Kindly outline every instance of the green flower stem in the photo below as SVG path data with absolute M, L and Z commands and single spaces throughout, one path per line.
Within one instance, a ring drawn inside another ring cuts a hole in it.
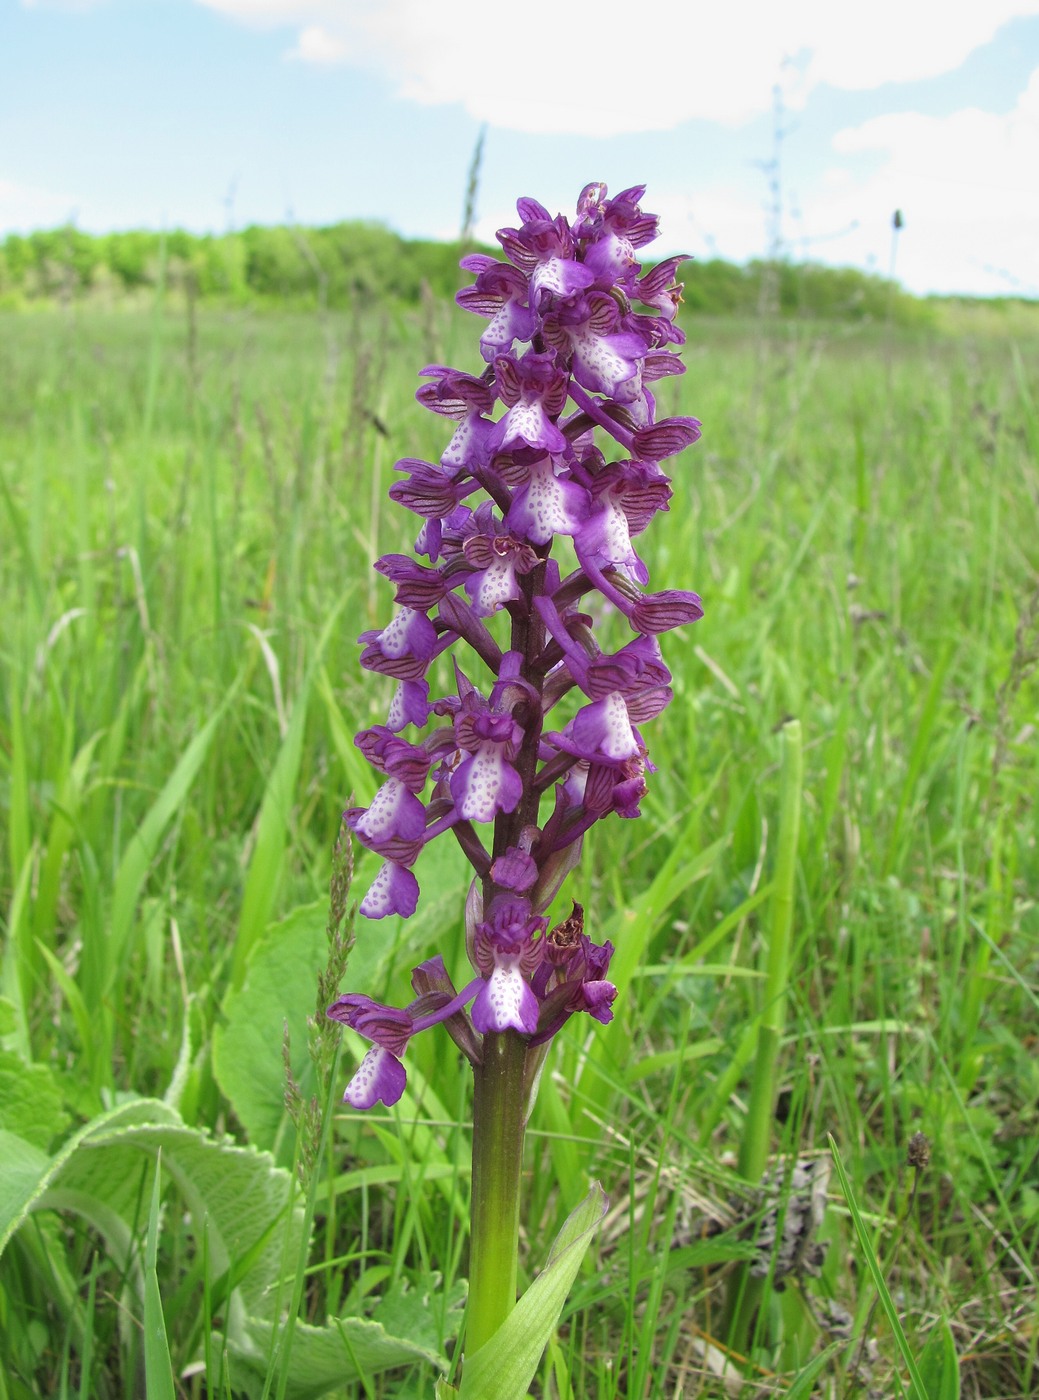
M 498 1329 L 516 1305 L 520 1188 L 527 1101 L 524 1083 L 526 1044 L 514 1031 L 484 1035 L 482 1063 L 475 1071 L 469 1296 L 466 1330 L 466 1354 L 473 1355 Z

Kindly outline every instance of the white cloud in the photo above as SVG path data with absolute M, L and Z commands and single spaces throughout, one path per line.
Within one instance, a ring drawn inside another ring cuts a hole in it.
M 833 4 L 802 5 L 811 37 L 806 41 L 811 50 L 810 77 L 845 90 L 869 90 L 885 83 L 922 80 L 956 70 L 974 50 L 991 41 L 1001 27 L 1011 19 L 1039 13 L 1037 0 L 989 0 L 983 5 L 973 0 L 877 0 L 867 9 L 857 13 Z
M 943 286 L 952 291 L 977 285 L 980 274 L 989 292 L 1025 291 L 1039 296 L 1039 158 L 1039 69 L 1035 70 L 1011 112 L 997 114 L 970 108 L 939 118 L 909 112 L 885 114 L 836 135 L 832 145 L 839 154 L 879 153 L 882 163 L 853 193 L 856 204 L 888 215 L 897 207 L 904 209 L 906 223 L 899 252 L 899 273 L 911 287 Z M 852 195 L 844 194 L 834 207 L 848 211 Z
M 287 58 L 315 64 L 321 66 L 332 66 L 342 61 L 346 53 L 346 48 L 343 42 L 317 24 L 304 28 L 300 33 L 296 47 L 286 53 Z
M 917 293 L 1016 294 L 1039 296 L 1039 148 L 1039 69 L 1035 70 L 1011 111 L 1001 115 L 968 108 L 939 119 L 913 112 L 890 113 L 837 133 L 832 142 L 836 160 L 812 187 L 795 192 L 799 211 L 796 226 L 787 208 L 784 217 L 785 246 L 792 256 L 867 268 L 887 275 L 890 266 L 893 211 L 902 209 L 905 223 L 899 239 L 895 272 L 900 282 Z M 732 260 L 764 255 L 767 243 L 767 196 L 760 179 L 703 188 L 690 195 L 654 196 L 651 207 L 661 214 L 668 250 L 684 249 L 702 257 L 716 252 Z M 862 157 L 873 158 L 872 168 L 862 173 Z
M 302 26 L 295 57 L 328 63 L 335 44 L 338 61 L 383 73 L 402 97 L 429 105 L 460 103 L 475 119 L 522 132 L 599 135 L 669 129 L 693 117 L 737 124 L 768 109 L 774 83 L 784 74 L 788 105 L 799 105 L 813 86 L 826 83 L 848 90 L 868 90 L 889 82 L 922 79 L 955 69 L 1012 17 L 1039 13 L 1039 0 L 884 0 L 876 0 L 862 18 L 828 0 L 788 0 L 780 6 L 745 0 L 720 6 L 677 0 L 646 0 L 634 10 L 629 0 L 599 0 L 594 12 L 556 0 L 527 0 L 521 10 L 476 0 L 196 0 L 237 20 L 261 26 Z

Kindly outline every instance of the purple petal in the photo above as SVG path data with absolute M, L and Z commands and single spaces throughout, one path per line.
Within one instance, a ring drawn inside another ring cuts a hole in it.
M 637 772 L 614 786 L 612 794 L 612 809 L 620 819 L 634 819 L 641 815 L 639 804 L 646 795 L 647 788 L 643 772 Z
M 591 391 L 617 397 L 619 386 L 637 377 L 639 371 L 638 359 L 646 352 L 645 342 L 635 334 L 597 335 L 589 330 L 572 337 L 574 354 L 573 363 L 574 376 L 580 384 Z
M 421 792 L 425 785 L 432 762 L 431 756 L 424 747 L 412 744 L 396 736 L 388 726 L 374 726 L 357 734 L 354 742 L 372 766 L 403 783 L 416 795 Z
M 381 1004 L 364 994 L 348 994 L 339 997 L 327 1010 L 326 1014 L 330 1019 L 349 1026 L 367 1039 L 382 1047 L 398 1058 L 402 1057 L 413 1032 L 413 1021 L 407 1011 Z
M 460 421 L 449 443 L 440 457 L 441 464 L 453 473 L 484 464 L 489 458 L 495 425 L 492 421 L 472 412 Z
M 601 207 L 609 189 L 603 181 L 595 181 L 588 184 L 583 188 L 577 202 L 577 217 L 576 224 L 582 228 L 588 220 L 598 220 L 601 216 Z
M 613 1018 L 612 1006 L 617 994 L 617 988 L 609 981 L 590 981 L 583 983 L 581 991 L 584 1004 L 581 1008 L 603 1024 L 609 1023 Z
M 393 836 L 406 841 L 421 839 L 425 828 L 425 809 L 422 803 L 402 782 L 392 778 L 380 787 L 368 809 L 351 823 L 351 827 L 358 835 L 369 838 L 373 842 L 384 842 Z
M 597 278 L 604 279 L 603 285 L 623 279 L 627 273 L 637 269 L 639 265 L 634 255 L 634 247 L 629 239 L 608 231 L 594 243 L 589 246 L 585 254 L 585 264 L 595 272 Z
M 475 253 L 467 255 L 460 260 L 459 265 L 461 269 L 479 274 L 492 268 L 503 266 L 498 260 L 486 254 Z
M 597 817 L 603 817 L 616 809 L 617 769 L 611 765 L 592 763 L 587 774 L 584 789 L 584 806 L 587 811 L 595 813 Z
M 395 914 L 404 917 L 411 917 L 417 906 L 419 891 L 417 879 L 411 871 L 391 861 L 385 861 L 359 907 L 359 911 L 364 916 L 375 920 Z
M 656 634 L 698 621 L 703 615 L 702 601 L 696 593 L 684 590 L 665 590 L 657 594 L 645 596 L 636 603 L 629 615 L 632 626 L 639 632 Z
M 408 680 L 403 678 L 397 686 L 390 704 L 387 720 L 387 728 L 396 734 L 410 724 L 420 728 L 424 726 L 429 718 L 430 706 L 428 701 L 429 689 L 428 682 L 423 679 Z
M 576 483 L 557 476 L 550 458 L 545 458 L 529 466 L 529 483 L 515 492 L 505 523 L 508 529 L 539 545 L 549 543 L 555 534 L 574 536 L 589 512 L 589 497 L 587 491 Z
M 374 565 L 376 571 L 388 579 L 396 586 L 395 601 L 399 606 L 425 612 L 437 604 L 451 586 L 438 569 L 424 567 L 407 555 L 389 554 L 380 558 Z
M 430 659 L 436 644 L 436 632 L 434 626 L 423 613 L 409 608 L 401 608 L 397 615 L 378 635 L 378 645 L 385 656 L 395 658 L 411 653 L 426 662 Z
M 469 269 L 479 271 L 475 285 L 456 294 L 456 302 L 468 311 L 491 318 L 480 340 L 481 352 L 486 361 L 491 362 L 501 353 L 509 350 L 515 340 L 526 342 L 532 339 L 537 323 L 536 315 L 525 305 L 529 290 L 527 278 L 515 267 L 487 259 L 488 266 Z
M 517 578 L 514 558 L 504 557 L 497 559 L 483 570 L 473 574 L 464 583 L 465 590 L 471 601 L 473 613 L 478 617 L 490 616 L 497 611 L 506 603 L 518 599 L 522 594 Z
M 701 434 L 701 426 L 698 420 L 691 418 L 671 418 L 637 431 L 634 436 L 635 453 L 642 459 L 657 461 L 675 455 L 698 440 Z
M 491 879 L 503 888 L 522 893 L 532 888 L 537 879 L 538 871 L 536 863 L 530 854 L 517 847 L 511 847 L 495 860 L 491 868 Z
M 370 630 L 361 634 L 360 641 L 367 644 L 360 658 L 361 664 L 365 668 L 403 680 L 416 681 L 421 678 L 436 649 L 437 634 L 434 626 L 424 614 L 409 608 L 401 608 L 388 625 L 380 630 Z
M 343 1099 L 356 1109 L 362 1110 L 370 1108 L 380 1100 L 388 1107 L 399 1101 L 406 1084 L 406 1073 L 403 1066 L 388 1050 L 374 1044 L 368 1051 L 347 1087 Z
M 629 718 L 634 723 L 642 723 L 657 718 L 670 703 L 673 698 L 673 691 L 663 684 L 634 694 L 626 700 Z
M 487 742 L 479 745 L 475 752 L 464 760 L 450 777 L 450 790 L 462 819 L 488 823 L 500 812 L 512 813 L 522 797 L 522 782 L 517 772 L 503 756 L 501 743 Z
M 525 223 L 549 221 L 551 217 L 547 209 L 537 200 L 528 196 L 518 198 L 516 206 L 520 219 Z
M 656 468 L 640 462 L 617 463 L 603 471 L 602 476 L 613 489 L 611 493 L 627 517 L 629 534 L 634 535 L 641 533 L 657 513 L 667 509 L 672 493 L 670 479 Z
M 581 709 L 568 727 L 574 743 L 583 755 L 590 758 L 597 755 L 616 760 L 628 758 L 639 752 L 639 746 L 630 721 L 627 707 L 622 696 L 613 692 L 602 700 Z
M 681 299 L 682 285 L 674 279 L 679 265 L 688 257 L 680 255 L 664 260 L 638 281 L 635 295 L 638 300 L 659 310 L 666 316 L 673 319 Z
M 480 340 L 481 353 L 487 362 L 492 362 L 498 355 L 509 350 L 515 341 L 528 342 L 532 339 L 538 323 L 535 313 L 515 301 L 506 301 L 491 319 Z
M 442 993 L 451 998 L 457 994 L 440 953 L 416 966 L 412 974 L 412 985 L 417 995 L 422 996 L 434 991 Z
M 428 663 L 410 654 L 399 657 L 387 656 L 375 644 L 362 651 L 359 662 L 365 669 L 403 681 L 417 682 L 423 679 Z
M 474 411 L 489 412 L 494 403 L 494 393 L 484 381 L 467 373 L 442 366 L 429 366 L 420 372 L 423 377 L 435 377 L 435 382 L 423 384 L 416 393 L 416 398 L 428 409 L 445 417 L 463 419 Z
M 575 546 L 582 563 L 587 556 L 604 565 L 613 565 L 634 581 L 643 584 L 648 581 L 648 571 L 631 544 L 628 518 L 612 491 L 604 491 L 599 499 L 599 509 L 589 515 L 575 536 Z
M 645 383 L 654 382 L 666 377 L 677 376 L 686 373 L 686 365 L 677 354 L 665 351 L 651 351 L 646 357 L 642 366 L 642 378 Z
M 427 518 L 443 519 L 450 516 L 462 499 L 474 487 L 459 484 L 440 467 L 415 459 L 404 459 L 396 464 L 396 469 L 410 472 L 407 480 L 395 482 L 389 489 L 390 498 L 415 513 Z
M 553 257 L 538 263 L 531 275 L 531 300 L 541 308 L 545 293 L 566 299 L 573 296 L 593 285 L 597 274 L 590 268 L 573 260 L 559 257 Z
M 591 699 L 599 700 L 612 691 L 618 691 L 628 700 L 637 695 L 670 683 L 671 674 L 663 662 L 659 645 L 655 637 L 639 636 L 616 653 L 600 655 L 588 663 L 582 685 Z
M 531 1035 L 537 1028 L 539 1006 L 537 999 L 531 987 L 520 971 L 515 959 L 501 959 L 495 967 L 488 980 L 484 982 L 474 1002 L 471 1013 L 474 1026 L 480 1033 L 501 1032 L 510 1028 Z

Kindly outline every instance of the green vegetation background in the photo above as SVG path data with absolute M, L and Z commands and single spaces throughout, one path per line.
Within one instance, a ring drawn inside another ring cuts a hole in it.
M 0 695 L 1 1127 L 18 1141 L 23 1170 L 66 1174 L 31 1204 L 0 1260 L 0 1396 L 140 1394 L 159 1306 L 179 1394 L 317 1394 L 334 1351 L 332 1394 L 425 1396 L 457 1326 L 467 1203 L 467 1081 L 448 1037 L 423 1036 L 409 1052 L 409 1094 L 394 1114 L 337 1113 L 312 1175 L 315 1228 L 305 1271 L 295 1263 L 303 1226 L 284 1201 L 298 1140 L 284 1110 L 283 1021 L 294 1071 L 308 1094 L 307 1023 L 324 959 L 329 862 L 343 807 L 374 790 L 351 735 L 384 715 L 386 688 L 357 668 L 356 634 L 390 616 L 390 592 L 369 567 L 375 554 L 408 547 L 416 525 L 385 500 L 397 457 L 439 455 L 444 426 L 414 402 L 418 368 L 432 362 L 478 368 L 478 322 L 452 308 L 455 250 L 414 251 L 378 232 L 353 264 L 357 231 L 279 229 L 168 245 L 165 280 L 151 234 L 92 241 L 68 231 L 4 244 L 8 302 L 50 293 L 0 315 Z M 728 271 L 757 314 L 708 318 L 687 298 L 687 376 L 662 385 L 663 409 L 702 417 L 704 441 L 673 465 L 676 499 L 645 545 L 655 587 L 698 587 L 708 613 L 690 634 L 663 638 L 677 698 L 646 736 L 656 767 L 642 820 L 597 828 L 572 889 L 631 975 L 610 1028 L 568 1027 L 543 1081 L 530 1139 L 523 1261 L 530 1276 L 591 1175 L 602 1180 L 613 1207 L 534 1392 L 593 1400 L 729 1394 L 715 1338 L 731 1260 L 748 1253 L 748 1201 L 734 1170 L 744 1124 L 777 823 L 777 725 L 797 715 L 807 740 L 790 995 L 773 1150 L 819 1157 L 834 1134 L 912 1350 L 952 1341 L 965 1394 L 1007 1398 L 1036 1392 L 1039 1213 L 1036 662 L 1039 657 L 1039 336 L 1026 308 L 979 307 L 899 325 L 901 300 L 880 284 L 872 320 L 776 314 L 753 272 Z M 834 1395 L 904 1393 L 899 1353 L 874 1297 L 843 1193 L 830 1186 L 822 1274 L 773 1293 L 754 1340 L 752 1383 L 792 1393 L 810 1356 Z M 359 927 L 344 986 L 399 1001 L 412 965 L 435 950 L 461 972 L 464 865 L 443 841 L 420 865 L 421 915 Z M 415 1348 L 409 1366 L 386 1368 L 342 1323 L 353 1318 Z M 239 1198 L 274 1235 L 221 1257 Z M 908 1210 L 907 1141 L 922 1129 L 934 1154 Z M 802 309 L 813 275 L 789 268 L 789 305 Z M 297 1302 L 302 1320 L 290 1364 L 279 1330 Z M 74 1151 L 75 1132 L 113 1112 L 125 1116 Z M 83 252 L 82 297 L 69 291 L 70 245 Z M 165 1211 L 148 1213 L 159 1145 Z M 347 1035 L 333 1099 L 361 1047 Z M 15 1179 L 11 1156 L 0 1161 L 0 1206 Z M 215 1196 L 177 1196 L 203 1178 Z M 373 874 L 359 852 L 358 889 Z
M 440 301 L 451 299 L 458 288 L 460 243 L 405 239 L 379 225 L 354 222 L 318 228 L 254 226 L 221 235 L 194 235 L 184 231 L 129 231 L 94 237 L 72 226 L 7 237 L 0 243 L 0 307 L 14 308 L 53 298 L 117 298 L 154 287 L 160 276 L 205 301 L 263 301 L 343 308 L 358 296 L 416 304 L 424 294 Z M 683 271 L 689 310 L 708 315 L 754 315 L 766 295 L 781 311 L 826 318 L 891 319 L 905 325 L 930 323 L 934 314 L 928 306 L 879 276 L 814 264 L 752 262 L 744 267 L 715 258 L 687 263 Z

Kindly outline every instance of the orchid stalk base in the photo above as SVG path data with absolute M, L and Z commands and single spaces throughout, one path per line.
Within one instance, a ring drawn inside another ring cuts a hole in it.
M 466 1326 L 466 1353 L 471 1355 L 493 1336 L 512 1310 L 516 1300 L 520 1194 L 527 1099 L 524 1074 L 526 1043 L 513 1031 L 485 1036 L 482 1062 L 475 1070 L 473 1161 L 471 1217 L 469 1302 Z

